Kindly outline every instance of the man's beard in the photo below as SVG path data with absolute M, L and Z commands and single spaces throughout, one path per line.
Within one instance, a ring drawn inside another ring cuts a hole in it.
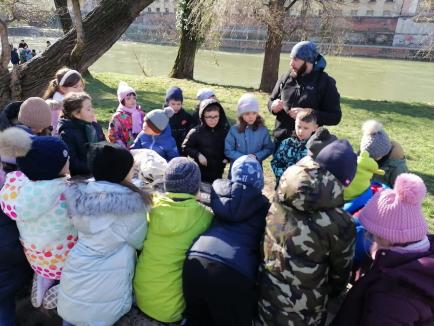
M 303 63 L 298 70 L 299 71 L 296 71 L 292 69 L 290 73 L 290 74 L 292 78 L 296 78 L 303 75 L 305 72 L 307 67 L 306 62 L 303 62 Z

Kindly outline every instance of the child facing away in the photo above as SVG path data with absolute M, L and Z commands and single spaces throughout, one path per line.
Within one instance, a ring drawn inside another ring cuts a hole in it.
M 160 109 L 153 110 L 147 113 L 144 119 L 142 131 L 138 135 L 130 149 L 136 149 L 147 148 L 153 150 L 169 162 L 173 157 L 178 157 L 179 155 L 175 140 L 172 135 L 171 129 L 169 125 L 169 119 L 174 113 L 173 108 L 167 107 L 162 110 Z
M 195 162 L 185 157 L 173 158 L 169 163 L 164 176 L 167 194 L 154 196 L 154 205 L 148 216 L 148 232 L 137 264 L 133 283 L 137 306 L 147 315 L 160 322 L 169 323 L 181 321 L 185 306 L 182 288 L 182 270 L 187 251 L 194 239 L 204 232 L 210 225 L 212 218 L 212 213 L 197 201 L 196 196 L 199 190 L 200 178 L 200 170 Z
M 344 187 L 349 185 L 355 174 L 357 157 L 348 141 L 344 140 L 336 140 L 322 149 L 314 160 L 307 156 L 286 170 L 281 179 L 266 221 L 266 230 L 263 245 L 263 261 L 259 281 L 260 286 L 259 315 L 264 325 L 288 325 L 288 319 L 295 325 L 323 325 L 327 313 L 326 308 L 328 299 L 340 295 L 345 289 L 351 273 L 355 239 L 355 227 L 350 215 L 341 209 L 344 202 L 343 195 Z
M 31 97 L 23 101 L 13 102 L 6 106 L 4 110 L 0 114 L 0 130 L 4 130 L 10 127 L 17 127 L 23 129 L 33 135 L 51 135 L 51 113 L 49 105 L 42 98 L 36 97 Z
M 384 170 L 385 174 L 383 175 L 378 175 L 374 176 L 374 181 L 380 182 L 392 187 L 396 178 L 399 174 L 408 172 L 404 151 L 398 142 L 390 140 L 382 124 L 374 120 L 367 120 L 362 127 L 363 135 L 361 140 L 360 149 L 362 151 L 367 150 L 370 155 L 378 164 L 380 169 Z
M 304 110 L 297 114 L 295 121 L 295 131 L 294 135 L 282 141 L 275 152 L 271 161 L 271 166 L 276 178 L 276 186 L 277 186 L 281 177 L 288 167 L 293 165 L 307 155 L 306 143 L 318 127 L 316 114 L 314 110 Z
M 183 102 L 183 95 L 182 90 L 178 87 L 171 87 L 166 91 L 165 104 L 166 107 L 170 107 L 174 110 L 174 115 L 170 118 L 169 122 L 174 139 L 175 139 L 179 154 L 181 152 L 181 146 L 186 136 L 190 130 L 194 126 L 193 123 L 192 116 L 184 110 L 182 106 Z
M 264 125 L 263 119 L 259 114 L 259 103 L 255 96 L 252 94 L 247 93 L 240 97 L 237 107 L 238 124 L 231 127 L 225 139 L 225 154 L 230 160 L 231 164 L 237 159 L 244 155 L 253 155 L 262 165 L 262 161 L 272 154 L 274 149 L 274 145 L 269 134 L 268 130 Z
M 168 164 L 166 160 L 153 150 L 147 149 L 134 149 L 130 151 L 134 158 L 134 170 L 133 183 L 141 189 L 147 191 L 151 193 L 156 192 L 164 193 L 164 173 L 167 168 Z
M 197 93 L 196 98 L 198 101 L 194 108 L 194 111 L 192 115 L 193 125 L 194 126 L 200 125 L 201 121 L 199 115 L 200 105 L 201 101 L 208 99 L 217 99 L 217 98 L 213 89 L 207 88 L 200 88 Z
M 185 316 L 187 320 L 187 325 L 251 325 L 257 311 L 257 298 L 256 281 L 260 258 L 260 242 L 264 234 L 265 220 L 270 205 L 268 200 L 262 193 L 264 182 L 262 168 L 259 162 L 250 156 L 244 155 L 237 159 L 233 164 L 231 170 L 232 180 L 215 180 L 212 186 L 211 199 L 211 207 L 215 215 L 212 226 L 195 241 L 188 254 L 183 271 L 183 287 L 186 304 Z
M 16 221 L 25 255 L 35 273 L 31 299 L 33 306 L 38 307 L 42 305 L 48 310 L 56 307 L 57 286 L 52 287 L 56 281 L 60 280 L 65 259 L 77 240 L 77 233 L 68 216 L 64 193 L 68 186 L 65 175 L 69 174 L 69 157 L 67 145 L 59 139 L 54 137 L 32 137 L 22 130 L 17 128 L 10 128 L 0 134 L 0 155 L 15 156 L 20 171 L 11 172 L 7 176 L 6 182 L 0 193 L 0 202 L 3 212 Z
M 374 262 L 364 276 L 352 287 L 332 325 L 432 325 L 434 318 L 434 240 L 433 236 L 427 235 L 428 227 L 422 212 L 422 203 L 426 192 L 426 188 L 421 178 L 413 174 L 404 173 L 399 175 L 396 179 L 393 190 L 389 189 L 377 192 L 361 212 L 360 221 L 373 237 L 375 248 L 372 252 Z
M 136 250 L 142 249 L 147 227 L 146 214 L 151 204 L 151 197 L 134 186 L 131 182 L 134 161 L 131 153 L 121 145 L 102 142 L 90 145 L 88 162 L 95 181 L 74 183 L 65 193 L 68 210 L 79 236 L 76 246 L 70 251 L 63 270 L 58 293 L 58 314 L 71 325 L 112 325 L 131 308 L 133 296 L 132 283 L 136 259 Z
M 94 143 L 105 140 L 105 137 L 101 127 L 97 122 L 94 122 L 94 115 L 91 98 L 87 93 L 70 93 L 64 98 L 63 105 L 63 116 L 59 122 L 59 136 L 68 146 L 70 154 L 70 166 L 71 176 L 81 176 L 86 177 L 91 175 L 87 162 L 88 145 Z
M 200 113 L 201 125 L 192 129 L 187 136 L 182 146 L 184 154 L 194 159 L 199 165 L 203 182 L 210 183 L 222 177 L 227 160 L 224 154 L 225 139 L 229 129 L 226 116 L 223 108 L 217 100 L 213 99 L 208 99 L 201 102 Z
M 63 67 L 57 71 L 54 77 L 50 82 L 42 98 L 48 101 L 46 102 L 50 105 L 51 111 L 51 125 L 53 128 L 52 134 L 55 135 L 58 133 L 58 124 L 60 116 L 62 112 L 63 106 L 63 101 L 66 95 L 75 92 L 83 92 L 85 88 L 85 82 L 81 75 L 78 71 L 65 67 Z
M 110 143 L 117 143 L 128 149 L 133 143 L 135 139 L 142 129 L 144 114 L 137 102 L 137 96 L 135 90 L 126 83 L 122 81 L 119 84 L 117 92 L 117 96 L 119 103 L 116 111 L 113 115 L 109 124 L 108 136 Z

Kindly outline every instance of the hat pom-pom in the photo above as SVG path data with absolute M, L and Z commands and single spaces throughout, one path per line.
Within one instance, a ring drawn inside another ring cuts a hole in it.
M 15 127 L 7 129 L 0 134 L 0 156 L 19 157 L 24 157 L 28 152 L 31 148 L 32 144 L 32 140 L 29 134 L 23 130 Z
M 174 110 L 170 107 L 165 107 L 164 109 L 164 113 L 166 114 L 168 118 L 170 118 L 175 114 Z
M 383 125 L 379 122 L 375 120 L 369 120 L 365 122 L 364 123 L 362 127 L 362 131 L 364 135 L 369 135 L 377 133 L 383 130 Z
M 422 179 L 418 175 L 408 173 L 404 173 L 399 175 L 396 179 L 394 186 L 394 190 L 397 194 L 400 200 L 407 203 L 412 204 L 418 204 L 422 203 L 427 191 L 426 187 Z

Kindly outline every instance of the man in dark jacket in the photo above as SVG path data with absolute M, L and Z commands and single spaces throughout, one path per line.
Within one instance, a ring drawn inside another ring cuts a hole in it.
M 226 158 L 224 154 L 225 139 L 229 129 L 228 122 L 223 108 L 217 100 L 213 99 L 208 99 L 201 102 L 199 113 L 201 121 L 201 125 L 190 130 L 185 139 L 182 145 L 183 154 L 191 157 L 198 163 L 201 171 L 202 181 L 210 183 L 217 179 L 221 178 L 226 164 Z
M 326 60 L 317 52 L 315 44 L 309 41 L 304 41 L 296 44 L 291 51 L 290 71 L 282 76 L 277 82 L 271 94 L 268 106 L 271 113 L 276 116 L 275 128 L 273 132 L 275 139 L 279 142 L 291 136 L 295 126 L 295 117 L 301 110 L 310 108 L 316 111 L 319 125 L 337 125 L 341 119 L 340 96 L 337 90 L 335 80 L 323 71 L 326 66 Z
M 14 65 L 18 65 L 19 63 L 19 55 L 16 48 L 12 48 L 11 51 L 11 59 L 10 59 L 12 64 Z

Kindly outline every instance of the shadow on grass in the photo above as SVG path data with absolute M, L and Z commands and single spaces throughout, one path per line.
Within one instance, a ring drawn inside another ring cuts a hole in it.
M 432 195 L 434 196 L 434 175 L 432 175 L 424 173 L 417 171 L 418 172 L 414 172 L 423 179 L 427 188 L 427 192 Z
M 434 120 L 434 106 L 430 106 L 429 104 L 419 103 L 409 103 L 394 101 L 385 101 L 367 100 L 361 99 L 341 98 L 341 104 L 348 106 L 356 110 L 361 109 L 377 113 L 392 113 L 427 119 Z

